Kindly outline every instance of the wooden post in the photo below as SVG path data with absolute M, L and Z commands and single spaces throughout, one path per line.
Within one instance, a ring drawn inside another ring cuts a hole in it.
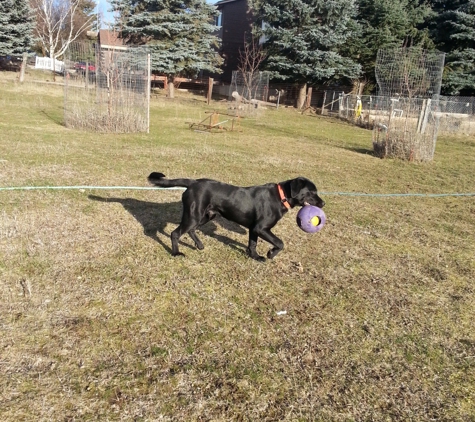
M 27 62 L 27 53 L 23 53 L 23 58 L 21 67 L 20 71 L 20 75 L 19 82 L 22 83 L 24 82 L 26 66 Z
M 87 89 L 89 85 L 88 86 L 89 72 L 89 62 L 86 61 L 85 64 L 85 88 Z
M 421 129 L 423 124 L 425 113 L 427 100 L 425 98 L 422 103 L 421 111 L 420 112 L 418 121 L 417 126 L 417 133 L 421 133 L 422 132 Z
M 215 126 L 219 123 L 219 114 L 217 112 L 213 112 L 210 117 L 210 126 L 211 128 Z
M 340 95 L 339 93 L 338 104 L 338 113 L 340 118 L 342 118 L 344 106 L 344 102 L 343 102 L 345 98 L 344 90 Z
M 213 88 L 214 79 L 210 77 L 209 80 L 208 88 L 207 99 L 207 104 L 209 105 L 211 101 Z
M 149 53 L 147 56 L 147 133 L 150 133 L 150 106 L 151 86 L 151 57 Z
M 391 129 L 391 126 L 393 114 L 395 106 L 394 103 L 394 99 L 390 99 L 391 103 L 389 115 L 388 120 L 388 125 L 387 123 L 388 128 L 386 132 L 386 139 L 389 140 L 389 133 Z
M 325 104 L 327 91 L 324 91 L 323 102 L 322 104 L 321 115 L 325 115 Z
M 431 99 L 427 99 L 427 102 L 423 110 L 423 117 L 421 126 L 420 131 L 420 133 L 424 134 L 426 129 L 431 108 Z

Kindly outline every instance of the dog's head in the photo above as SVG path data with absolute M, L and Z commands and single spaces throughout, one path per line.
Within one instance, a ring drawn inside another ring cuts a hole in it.
M 303 206 L 308 204 L 316 206 L 322 208 L 326 203 L 318 196 L 317 187 L 311 181 L 306 178 L 302 177 L 298 177 L 289 181 L 291 196 L 292 197 L 288 199 L 293 199 L 294 205 L 298 205 Z

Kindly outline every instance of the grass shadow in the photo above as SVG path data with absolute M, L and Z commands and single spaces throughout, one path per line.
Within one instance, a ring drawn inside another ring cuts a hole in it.
M 373 149 L 364 148 L 358 147 L 345 147 L 343 148 L 360 154 L 374 156 L 372 157 L 377 157 Z
M 40 112 L 42 115 L 52 122 L 60 126 L 66 127 L 66 125 L 64 121 L 63 114 L 59 114 L 57 115 L 53 113 L 49 112 L 45 111 L 47 110 L 42 109 Z M 63 112 L 63 108 L 59 111 Z
M 143 201 L 131 198 L 120 198 L 102 197 L 94 195 L 88 195 L 89 200 L 108 203 L 120 203 L 124 208 L 128 212 L 142 225 L 144 234 L 154 240 L 171 254 L 171 247 L 163 242 L 157 234 L 158 233 L 169 237 L 171 233 L 166 231 L 166 227 L 169 223 L 178 225 L 180 223 L 182 211 L 182 205 L 181 201 L 166 203 L 159 203 Z M 217 215 L 217 218 L 198 229 L 200 232 L 244 253 L 247 246 L 244 244 L 217 233 L 218 225 L 226 229 L 239 234 L 245 234 L 248 232 L 237 224 L 229 221 Z M 179 243 L 191 249 L 196 249 L 194 245 L 190 245 L 182 241 Z

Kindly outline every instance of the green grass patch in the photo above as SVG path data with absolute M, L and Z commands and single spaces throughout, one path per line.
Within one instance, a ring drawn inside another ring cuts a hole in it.
M 475 236 L 475 198 L 353 197 L 329 194 L 339 192 L 392 193 L 474 193 L 475 158 L 473 137 L 439 137 L 434 162 L 421 164 L 374 158 L 370 132 L 326 117 L 304 116 L 290 108 L 268 109 L 255 118 L 243 118 L 240 131 L 211 134 L 191 131 L 187 125 L 203 120 L 211 110 L 229 111 L 223 101 L 206 105 L 203 98 L 152 98 L 150 134 L 99 134 L 68 129 L 62 125 L 62 88 L 49 85 L 18 84 L 8 80 L 0 86 L 2 113 L 0 124 L 0 170 L 2 186 L 147 186 L 146 177 L 152 171 L 160 171 L 171 177 L 210 178 L 244 186 L 281 181 L 301 175 L 314 180 L 326 202 L 327 225 L 319 234 L 309 235 L 297 228 L 294 209 L 274 229 L 286 247 L 274 260 L 261 264 L 246 257 L 247 231 L 217 218 L 198 231 L 206 249 L 198 251 L 186 235 L 180 247 L 187 258 L 171 258 L 169 236 L 181 218 L 180 191 L 75 190 L 0 191 L 0 350 L 0 420 L 5 421 L 32 420 L 192 420 L 475 421 L 475 349 L 474 322 Z M 260 240 L 258 250 L 263 255 L 270 246 Z

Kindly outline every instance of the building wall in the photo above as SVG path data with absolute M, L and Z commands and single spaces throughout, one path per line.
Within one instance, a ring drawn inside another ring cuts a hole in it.
M 251 13 L 248 8 L 247 0 L 233 0 L 229 1 L 225 0 L 217 4 L 218 8 L 221 12 L 221 21 L 222 27 L 221 31 L 222 39 L 222 46 L 220 52 L 224 59 L 223 72 L 220 77 L 221 81 L 225 83 L 230 83 L 233 71 L 237 70 L 240 61 L 239 50 L 243 48 L 246 35 L 250 35 L 251 31 L 251 26 L 253 18 Z

